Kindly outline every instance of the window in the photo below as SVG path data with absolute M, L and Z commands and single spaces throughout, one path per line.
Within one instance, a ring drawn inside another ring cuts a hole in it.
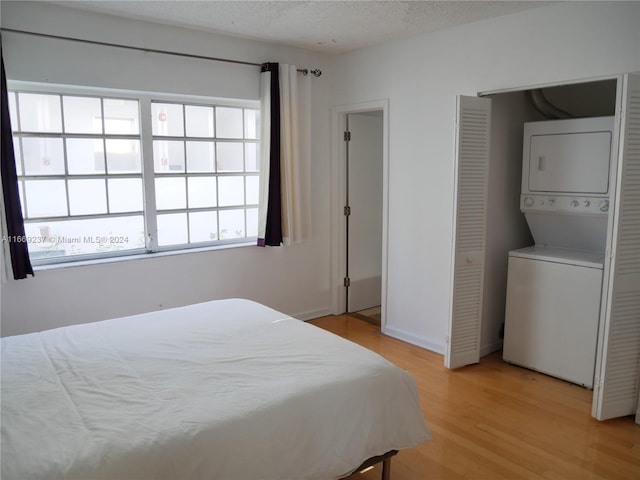
M 259 110 L 256 102 L 221 103 L 199 99 L 195 102 L 172 98 L 121 95 L 97 96 L 74 92 L 42 92 L 11 90 L 9 96 L 18 177 L 26 234 L 32 261 L 36 264 L 245 242 L 257 236 Z

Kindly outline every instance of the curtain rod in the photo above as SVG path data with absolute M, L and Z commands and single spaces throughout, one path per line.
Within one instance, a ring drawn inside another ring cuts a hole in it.
M 14 33 L 41 37 L 46 38 L 84 43 L 94 45 L 104 46 L 159 54 L 177 56 L 196 59 L 222 62 L 261 67 L 263 64 L 251 62 L 200 55 L 163 50 L 139 47 L 113 43 L 90 40 L 62 36 L 7 28 L 0 28 L 2 32 Z M 296 70 L 306 76 L 310 73 L 316 77 L 320 77 L 322 73 L 320 69 L 315 69 L 311 70 L 305 68 Z

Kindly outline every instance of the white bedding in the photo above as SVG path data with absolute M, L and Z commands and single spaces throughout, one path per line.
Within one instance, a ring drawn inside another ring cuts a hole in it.
M 367 458 L 392 450 L 416 446 L 430 438 L 421 413 L 414 378 L 376 354 L 332 334 L 248 300 L 230 299 L 2 339 L 1 480 L 48 479 L 119 479 L 326 480 L 345 476 Z

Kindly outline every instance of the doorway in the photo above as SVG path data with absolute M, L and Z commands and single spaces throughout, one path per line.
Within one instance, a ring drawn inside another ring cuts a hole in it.
M 382 220 L 383 148 L 383 110 L 366 111 L 346 114 L 345 155 L 345 233 L 346 252 L 345 273 L 345 285 L 346 293 L 345 312 L 356 314 L 364 320 L 380 326 L 381 287 L 382 279 Z
M 546 120 L 544 112 L 554 106 L 574 118 L 614 116 L 618 78 L 602 79 L 495 92 L 483 93 L 468 100 L 460 98 L 459 103 L 466 104 L 467 118 L 459 116 L 463 124 L 459 131 L 466 132 L 475 140 L 478 127 L 476 122 L 480 111 L 487 111 L 486 158 L 482 172 L 487 183 L 482 185 L 482 192 L 459 189 L 456 194 L 456 202 L 463 208 L 456 218 L 467 230 L 455 242 L 465 249 L 458 251 L 452 263 L 458 271 L 460 289 L 456 290 L 451 303 L 449 346 L 459 345 L 457 357 L 465 364 L 464 355 L 458 355 L 464 349 L 473 360 L 469 363 L 477 363 L 480 357 L 501 349 L 504 327 L 509 251 L 535 245 L 521 208 L 523 141 L 524 123 Z M 467 186 L 475 187 L 481 171 L 474 155 L 466 165 Z M 480 265 L 487 270 L 471 281 L 464 275 L 475 265 Z M 465 323 L 453 329 L 452 321 L 454 317 L 464 319 Z M 477 232 L 480 241 L 469 243 L 470 233 Z M 544 101 L 534 99 L 531 91 L 540 93 Z M 474 298 L 473 311 L 468 307 L 473 294 Z M 482 223 L 475 222 L 482 210 Z M 473 198 L 468 195 L 474 192 L 481 196 Z M 479 251 L 474 251 L 466 246 L 479 247 Z M 457 361 L 451 359 L 450 364 L 455 366 Z M 465 166 L 458 161 L 457 168 Z M 483 230 L 474 230 L 479 225 Z M 465 338 L 460 333 L 469 334 Z
M 363 103 L 332 107 L 332 266 L 332 314 L 350 313 L 375 317 L 372 323 L 378 324 L 384 333 L 386 322 L 386 301 L 388 198 L 388 100 L 382 100 Z

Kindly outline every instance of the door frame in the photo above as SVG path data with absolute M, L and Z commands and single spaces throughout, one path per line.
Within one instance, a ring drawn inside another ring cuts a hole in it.
M 623 74 L 612 74 L 592 77 L 582 77 L 532 84 L 527 84 L 489 90 L 477 90 L 475 96 L 479 98 L 490 98 L 495 95 L 506 93 L 520 92 L 532 89 L 554 87 L 609 80 L 615 80 L 617 84 L 615 115 L 616 123 L 614 134 L 614 142 L 618 141 L 620 133 L 619 123 L 620 119 L 619 101 L 620 91 Z M 608 269 L 611 259 L 608 249 L 605 256 L 605 265 L 603 273 L 603 286 L 601 302 L 605 302 L 605 295 L 608 288 Z M 603 317 L 604 311 L 601 306 L 598 334 L 598 347 L 596 355 L 596 370 L 601 358 L 601 347 L 603 332 Z M 451 332 L 453 304 L 453 287 L 450 288 L 449 312 L 447 323 L 447 331 Z M 612 216 L 610 214 L 607 229 L 607 240 L 611 237 L 613 230 Z M 479 334 L 480 348 L 482 353 L 482 316 L 481 314 Z M 610 174 L 615 178 L 617 174 L 618 157 Z M 451 266 L 455 265 L 456 251 L 452 248 L 451 255 Z M 457 202 L 457 192 L 454 188 L 452 203 Z M 454 172 L 458 167 L 458 158 L 454 156 Z M 451 243 L 455 245 L 455 227 L 452 232 Z M 453 213 L 453 226 L 457 222 L 456 209 Z M 611 198 L 615 198 L 615 184 L 610 193 Z M 457 140 L 457 128 L 456 126 L 454 143 Z M 453 338 L 447 338 L 447 343 L 453 342 Z M 450 273 L 453 279 L 454 272 L 452 267 Z M 484 290 L 481 295 L 484 297 Z M 487 248 L 485 244 L 485 253 Z
M 381 328 L 384 333 L 386 322 L 388 249 L 388 208 L 389 196 L 388 192 L 389 166 L 389 99 L 383 99 L 358 103 L 335 106 L 331 108 L 331 250 L 331 266 L 330 283 L 332 310 L 332 314 L 340 314 L 345 312 L 346 298 L 344 282 L 346 259 L 346 223 L 344 219 L 344 209 L 346 198 L 346 185 L 347 180 L 344 166 L 346 161 L 346 153 L 344 137 L 347 115 L 377 111 L 382 111 L 383 117 L 383 147 L 382 158 L 383 178 L 382 225 L 381 314 Z
M 610 294 L 613 280 L 611 270 L 614 259 L 614 255 L 612 242 L 616 235 L 616 214 L 618 207 L 617 200 L 619 185 L 622 179 L 619 169 L 623 168 L 623 154 L 625 153 L 622 149 L 622 122 L 624 110 L 622 106 L 622 96 L 626 80 L 631 73 L 625 74 L 615 74 L 597 77 L 585 78 L 579 78 L 523 87 L 515 87 L 490 91 L 478 92 L 477 97 L 483 97 L 498 94 L 538 88 L 584 83 L 602 80 L 616 80 L 615 126 L 612 149 L 614 159 L 611 171 L 612 184 L 610 194 L 610 201 L 613 199 L 607 226 L 607 244 L 605 253 L 598 332 L 598 337 L 596 349 L 596 359 L 591 416 L 601 420 L 598 410 L 602 408 L 599 393 L 604 386 L 604 381 L 601 376 L 603 371 L 605 337 L 609 336 L 611 312 Z M 636 409 L 636 423 L 640 423 L 640 397 Z

